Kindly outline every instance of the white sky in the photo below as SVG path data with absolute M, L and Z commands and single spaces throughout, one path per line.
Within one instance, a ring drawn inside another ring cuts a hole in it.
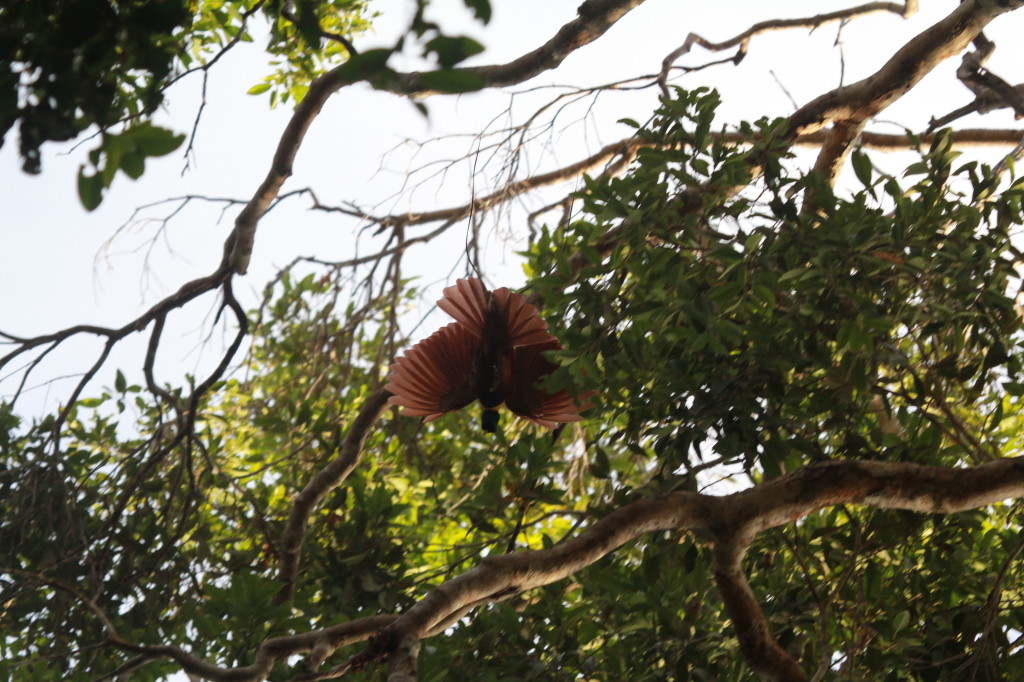
M 220 205 L 195 206 L 179 215 L 148 255 L 144 251 L 157 226 L 143 225 L 115 240 L 107 253 L 102 247 L 137 206 L 188 193 L 247 199 L 262 179 L 291 110 L 268 110 L 266 98 L 244 95 L 268 70 L 258 43 L 239 47 L 213 69 L 192 165 L 184 175 L 181 153 L 148 162 L 146 174 L 137 183 L 118 176 L 99 210 L 89 215 L 80 207 L 75 188 L 76 172 L 91 144 L 67 154 L 68 145 L 46 146 L 42 176 L 21 174 L 13 131 L 0 152 L 0 194 L 7 209 L 0 231 L 0 331 L 26 336 L 48 333 L 72 324 L 122 325 L 190 279 L 214 270 L 237 208 L 222 215 Z M 454 133 L 477 134 L 508 105 L 507 95 L 491 93 L 428 99 L 429 121 L 399 97 L 358 86 L 336 93 L 312 126 L 284 191 L 313 186 L 324 203 L 355 202 L 383 213 L 410 207 L 423 211 L 466 203 L 472 189 L 464 163 L 438 183 L 391 199 L 402 186 L 404 170 L 428 159 L 460 156 L 471 149 L 468 137 L 428 148 L 413 159 L 414 147 L 400 143 Z M 594 85 L 657 71 L 661 60 L 692 31 L 721 41 L 766 18 L 804 16 L 850 6 L 855 2 L 760 1 L 708 2 L 649 0 L 614 26 L 607 35 L 568 58 L 561 68 L 528 84 Z M 834 46 L 838 25 L 828 25 L 810 36 L 802 29 L 756 37 L 743 64 L 717 67 L 677 80 L 681 86 L 713 85 L 723 93 L 720 122 L 785 115 L 794 109 L 782 85 L 800 105 L 840 83 L 841 58 Z M 246 308 L 255 304 L 271 274 L 300 254 L 338 260 L 352 254 L 355 222 L 306 210 L 308 201 L 296 198 L 261 220 L 249 274 L 234 285 Z M 434 0 L 431 17 L 453 32 L 470 32 L 489 49 L 469 63 L 501 63 L 538 46 L 574 16 L 577 2 L 543 0 L 495 1 L 495 17 L 486 31 L 475 24 L 459 0 Z M 602 95 L 586 124 L 568 125 L 584 116 L 582 107 L 567 113 L 541 146 L 529 153 L 529 171 L 545 171 L 573 161 L 630 132 L 615 120 L 627 116 L 644 121 L 653 109 L 654 90 L 641 93 Z M 919 14 L 907 22 L 895 15 L 877 15 L 858 20 L 843 30 L 846 84 L 872 73 L 907 39 L 952 11 L 957 0 L 924 0 Z M 203 358 L 215 358 L 220 344 L 201 350 L 215 300 L 211 295 L 172 317 L 165 349 L 157 366 L 159 379 L 177 382 L 184 372 L 203 372 Z M 952 75 L 960 60 L 954 57 L 883 116 L 922 131 L 931 115 L 942 115 L 974 97 Z M 463 271 L 458 259 L 465 234 L 460 228 L 436 245 L 409 255 L 404 265 L 439 282 Z M 989 69 L 1014 83 L 1019 78 L 1021 19 L 1019 12 L 985 31 L 998 47 Z M 158 122 L 181 132 L 189 131 L 198 106 L 199 76 L 174 87 Z M 91 365 L 100 344 L 79 342 L 55 354 L 30 385 Z M 123 342 L 88 395 L 111 383 L 114 369 L 121 367 L 131 378 L 141 371 L 146 337 L 137 335 Z M 411 2 L 381 1 L 376 33 L 357 40 L 360 49 L 391 44 L 404 25 L 404 16 L 385 13 L 410 10 Z M 514 284 L 522 280 L 511 245 L 496 237 L 489 240 L 487 272 Z M 33 389 L 22 398 L 20 413 L 30 415 L 54 409 L 74 383 L 66 381 Z M 1006 111 L 963 121 L 964 126 L 1015 127 Z M 722 57 L 697 48 L 679 63 L 694 65 Z M 488 193 L 496 166 L 476 178 L 475 192 Z M 519 97 L 521 116 L 549 93 Z M 506 216 L 504 226 L 522 227 L 522 211 Z M 15 384 L 0 377 L 0 398 L 10 394 Z M 997 161 L 1000 153 L 990 148 L 979 153 L 987 162 Z M 900 132 L 895 126 L 878 124 L 872 130 Z M 398 69 L 417 66 L 393 61 Z

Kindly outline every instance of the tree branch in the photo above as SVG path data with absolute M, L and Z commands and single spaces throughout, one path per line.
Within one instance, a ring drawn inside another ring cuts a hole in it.
M 807 676 L 797 661 L 782 649 L 771 634 L 769 625 L 743 571 L 739 560 L 742 555 L 729 541 L 716 543 L 714 554 L 714 578 L 720 594 L 729 614 L 743 655 L 753 670 L 766 680 L 781 682 L 806 682 Z
M 364 441 L 385 407 L 390 394 L 383 389 L 379 389 L 368 397 L 351 424 L 336 458 L 332 460 L 308 482 L 304 489 L 295 497 L 281 539 L 278 579 L 283 585 L 275 596 L 275 603 L 289 603 L 294 596 L 296 577 L 309 516 L 319 503 L 347 477 L 358 463 Z
M 826 24 L 838 21 L 845 21 L 858 17 L 881 12 L 895 13 L 907 19 L 918 11 L 918 0 L 906 0 L 903 5 L 889 2 L 872 2 L 846 9 L 804 18 L 784 19 L 775 19 L 757 23 L 734 37 L 721 42 L 712 42 L 695 33 L 690 33 L 682 45 L 664 58 L 658 82 L 663 91 L 667 91 L 667 81 L 668 75 L 677 59 L 690 51 L 695 43 L 710 51 L 720 51 L 739 46 L 739 50 L 733 60 L 736 64 L 745 57 L 750 39 L 757 35 L 768 32 L 796 28 L 814 29 Z
M 858 121 L 867 120 L 881 112 L 905 94 L 940 63 L 966 49 L 978 34 L 995 18 L 1021 6 L 1019 0 L 1000 2 L 996 0 L 968 0 L 961 4 L 946 17 L 910 40 L 901 48 L 874 74 L 853 84 L 835 89 L 816 98 L 802 107 L 790 117 L 791 124 L 790 135 L 794 137 L 817 130 L 834 121 Z
M 836 122 L 843 122 L 843 126 L 856 126 L 878 114 L 905 94 L 942 61 L 964 50 L 987 24 L 1000 15 L 1024 6 L 1024 0 L 966 0 L 945 18 L 916 36 L 900 49 L 874 74 L 856 83 L 835 89 L 816 98 L 796 111 L 791 117 L 784 141 L 791 146 L 802 136 L 815 133 Z M 679 217 L 701 213 L 704 209 L 703 196 L 710 194 L 732 196 L 740 191 L 761 172 L 761 162 L 756 154 L 749 157 L 749 171 L 745 178 L 729 178 L 727 187 L 721 182 L 710 181 L 703 186 L 680 194 L 677 200 Z M 609 230 L 591 246 L 590 251 L 604 259 L 618 242 L 621 234 L 636 227 L 628 218 Z M 569 262 L 573 272 L 577 273 L 592 260 L 582 249 L 570 256 Z M 840 136 L 838 144 L 827 146 L 827 154 L 836 155 L 848 151 L 841 142 L 849 140 L 849 136 Z M 816 165 L 828 168 L 833 167 L 833 159 L 819 158 Z M 539 303 L 534 296 L 530 302 Z
M 404 640 L 399 642 L 391 656 L 388 671 L 387 682 L 417 682 L 417 659 L 421 643 L 417 640 Z
M 185 672 L 219 682 L 253 682 L 266 679 L 277 661 L 299 653 L 311 652 L 320 660 L 339 648 L 363 641 L 382 629 L 396 618 L 390 615 L 377 615 L 297 635 L 278 637 L 266 640 L 258 646 L 252 665 L 235 668 L 225 668 L 217 666 L 190 654 L 177 647 L 164 645 L 152 646 L 134 644 L 118 638 L 111 638 L 111 644 L 121 649 L 144 655 L 152 660 L 169 658 L 178 663 Z
M 812 464 L 787 475 L 734 494 L 721 497 L 678 491 L 638 500 L 616 510 L 574 538 L 548 549 L 485 557 L 478 566 L 436 587 L 395 621 L 380 637 L 392 643 L 424 637 L 438 624 L 471 604 L 489 602 L 566 578 L 632 540 L 652 531 L 686 529 L 708 531 L 716 538 L 716 567 L 727 592 L 727 604 L 731 603 L 751 640 L 747 644 L 768 657 L 766 664 L 785 670 L 789 666 L 761 641 L 765 636 L 757 621 L 743 576 L 735 570 L 749 543 L 760 531 L 794 521 L 829 506 L 847 503 L 931 513 L 949 513 L 973 509 L 1024 495 L 1024 458 L 1012 458 L 960 469 L 880 461 L 843 461 Z M 356 669 L 391 652 L 379 639 L 352 661 Z
M 112 645 L 148 659 L 171 658 L 188 673 L 214 680 L 238 682 L 265 679 L 276 661 L 303 652 L 310 652 L 307 668 L 318 665 L 339 648 L 372 638 L 364 650 L 336 668 L 319 673 L 311 671 L 299 679 L 327 679 L 387 658 L 395 663 L 391 673 L 408 680 L 418 641 L 443 632 L 437 626 L 475 606 L 491 603 L 569 577 L 643 534 L 658 531 L 687 529 L 704 531 L 714 537 L 715 578 L 734 623 L 745 655 L 756 670 L 770 679 L 803 680 L 807 677 L 772 639 L 764 617 L 739 564 L 755 534 L 772 527 L 793 522 L 829 506 L 849 504 L 932 513 L 954 513 L 1024 497 L 1024 457 L 996 461 L 961 469 L 874 460 L 821 462 L 736 493 L 719 497 L 682 490 L 639 499 L 615 510 L 576 536 L 549 549 L 485 557 L 478 566 L 437 586 L 402 615 L 378 615 L 302 634 L 268 639 L 258 646 L 253 664 L 237 668 L 221 668 L 173 646 L 145 646 L 121 640 L 110 620 L 104 620 Z M 345 442 L 354 444 L 359 430 L 354 425 Z M 82 599 L 75 587 L 56 586 Z M 371 420 L 377 416 L 364 409 L 359 418 Z M 83 599 L 84 604 L 95 611 L 95 605 Z

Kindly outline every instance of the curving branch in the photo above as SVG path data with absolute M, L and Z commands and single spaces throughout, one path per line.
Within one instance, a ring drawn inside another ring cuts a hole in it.
M 584 0 L 577 9 L 577 18 L 563 25 L 555 35 L 541 46 L 506 64 L 474 67 L 464 69 L 480 78 L 487 87 L 500 87 L 522 83 L 546 71 L 557 68 L 570 54 L 599 38 L 621 18 L 645 0 Z M 424 87 L 420 81 L 419 74 L 411 74 L 405 85 L 405 94 L 421 97 L 437 93 Z
M 120 328 L 101 327 L 92 325 L 78 325 L 50 334 L 28 338 L 24 338 L 1 332 L 0 336 L 15 348 L 0 358 L 0 373 L 15 360 L 41 348 L 40 355 L 30 362 L 14 396 L 14 402 L 18 398 L 28 379 L 28 374 L 38 367 L 42 359 L 57 347 L 74 338 L 88 335 L 105 338 L 104 346 L 94 363 L 80 378 L 54 423 L 52 443 L 59 450 L 59 433 L 70 411 L 88 383 L 104 365 L 115 345 L 131 334 L 142 332 L 153 322 L 155 335 L 158 339 L 163 323 L 172 311 L 205 294 L 224 287 L 226 299 L 230 296 L 229 289 L 230 273 L 219 269 L 211 275 L 188 282 L 176 292 L 150 307 L 146 312 Z M 222 362 L 222 372 L 238 347 L 239 341 L 233 345 L 229 355 Z M 195 401 L 202 395 L 200 390 L 192 393 Z
M 714 552 L 714 579 L 732 622 L 742 654 L 753 670 L 766 680 L 782 682 L 805 682 L 808 678 L 798 662 L 781 648 L 772 635 L 769 624 L 743 571 L 737 554 L 741 555 L 729 540 L 716 544 Z
M 295 498 L 281 537 L 280 552 L 280 562 L 277 579 L 283 584 L 275 598 L 275 603 L 290 602 L 294 596 L 302 546 L 309 517 L 319 503 L 349 475 L 358 463 L 364 441 L 386 405 L 390 394 L 385 389 L 379 389 L 367 398 L 351 425 L 337 456 L 313 477 Z
M 977 96 L 975 100 L 968 104 L 938 118 L 932 118 L 928 127 L 929 132 L 971 113 L 985 114 L 1006 107 L 1013 108 L 1017 119 L 1024 117 L 1024 84 L 1012 86 L 997 75 L 983 68 L 987 61 L 995 51 L 995 45 L 981 32 L 974 41 L 975 50 L 964 54 L 957 72 L 958 79 Z
M 379 231 L 390 228 L 401 227 L 426 223 L 457 220 L 473 214 L 488 210 L 532 190 L 575 179 L 586 173 L 615 161 L 616 163 L 632 161 L 640 148 L 651 145 L 647 142 L 635 137 L 631 137 L 607 145 L 597 152 L 577 162 L 546 173 L 541 173 L 509 184 L 494 192 L 474 199 L 462 206 L 423 212 L 412 212 L 401 215 L 393 215 L 373 220 L 379 225 Z
M 751 638 L 744 646 L 767 653 L 764 665 L 790 667 L 763 641 L 768 630 L 756 622 L 764 616 L 745 592 L 739 562 L 751 540 L 763 530 L 794 521 L 831 505 L 850 504 L 933 513 L 954 513 L 1024 496 L 1024 458 L 1013 458 L 961 469 L 877 461 L 847 461 L 813 464 L 769 482 L 721 498 L 690 492 L 674 492 L 638 500 L 611 513 L 577 536 L 550 549 L 487 557 L 476 567 L 435 588 L 401 616 L 365 650 L 363 659 L 355 658 L 356 669 L 391 652 L 388 643 L 424 638 L 439 624 L 467 606 L 489 602 L 564 579 L 639 536 L 653 531 L 686 529 L 710 532 L 716 540 L 716 572 L 728 593 L 727 606 Z M 777 679 L 803 679 L 783 676 Z
M 421 643 L 417 640 L 404 640 L 399 642 L 391 656 L 388 671 L 387 682 L 417 682 L 417 659 Z
M 699 45 L 709 51 L 722 51 L 735 47 L 739 48 L 731 61 L 737 64 L 746 56 L 750 41 L 753 37 L 765 33 L 796 28 L 814 29 L 833 22 L 844 21 L 876 13 L 894 13 L 908 19 L 918 11 L 918 0 L 906 0 L 902 5 L 890 2 L 872 2 L 850 8 L 803 18 L 785 19 L 774 19 L 757 23 L 741 33 L 729 39 L 719 42 L 712 42 L 695 33 L 690 33 L 682 45 L 664 58 L 658 80 L 659 85 L 666 93 L 668 76 L 678 58 L 688 53 L 695 45 Z
M 485 557 L 477 566 L 437 586 L 401 615 L 378 615 L 301 634 L 269 639 L 257 647 L 252 664 L 237 668 L 222 668 L 172 646 L 148 646 L 127 642 L 118 635 L 109 619 L 104 620 L 111 645 L 139 655 L 118 670 L 157 659 L 174 659 L 186 672 L 213 680 L 242 682 L 264 679 L 279 660 L 308 651 L 304 681 L 333 678 L 386 659 L 392 662 L 394 679 L 408 680 L 415 667 L 415 650 L 420 640 L 443 633 L 443 626 L 479 607 L 567 578 L 646 533 L 670 530 L 700 530 L 714 539 L 714 575 L 749 664 L 767 679 L 804 680 L 807 674 L 776 643 L 739 563 L 757 533 L 798 520 L 830 506 L 848 504 L 931 513 L 954 513 L 1024 497 L 1024 461 L 1024 457 L 992 461 L 964 469 L 872 460 L 818 463 L 736 493 L 719 497 L 682 490 L 638 499 L 615 510 L 574 537 L 551 548 Z M 365 649 L 334 668 L 318 672 L 314 669 L 339 648 L 368 639 Z M 96 607 L 71 585 L 66 589 L 92 610 Z
M 1001 2 L 994 0 L 970 0 L 960 5 L 946 17 L 910 40 L 901 48 L 874 74 L 860 81 L 825 93 L 799 109 L 790 118 L 792 137 L 818 130 L 831 123 L 835 128 L 836 136 L 834 144 L 824 146 L 815 167 L 833 171 L 829 178 L 835 180 L 834 169 L 841 166 L 852 147 L 855 137 L 848 133 L 863 127 L 868 121 L 903 96 L 940 63 L 966 49 L 993 19 L 1024 4 L 1016 0 Z

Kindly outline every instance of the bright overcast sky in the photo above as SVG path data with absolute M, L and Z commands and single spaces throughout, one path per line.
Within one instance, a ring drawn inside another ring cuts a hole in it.
M 79 323 L 120 326 L 191 278 L 213 271 L 237 209 L 200 204 L 183 212 L 148 250 L 157 225 L 145 223 L 104 246 L 137 206 L 188 193 L 247 200 L 262 179 L 291 110 L 268 110 L 266 96 L 244 95 L 268 71 L 258 43 L 233 52 L 213 69 L 191 164 L 185 174 L 181 153 L 150 161 L 140 182 L 118 177 L 99 210 L 89 215 L 80 208 L 75 189 L 76 171 L 91 143 L 69 154 L 57 145 L 47 145 L 41 177 L 21 174 L 13 131 L 0 152 L 0 169 L 6 213 L 0 232 L 0 330 L 29 337 Z M 403 170 L 431 159 L 459 156 L 472 149 L 471 138 L 457 138 L 419 152 L 403 140 L 481 132 L 508 106 L 506 93 L 430 99 L 428 121 L 400 97 L 359 87 L 345 89 L 331 98 L 303 145 L 285 191 L 313 186 L 323 203 L 355 202 L 380 214 L 412 207 L 423 210 L 465 203 L 472 190 L 487 193 L 499 167 L 486 169 L 471 188 L 465 163 L 434 183 L 402 195 Z M 861 79 L 880 66 L 899 45 L 955 8 L 956 0 L 923 0 L 921 12 L 909 21 L 885 13 L 858 20 L 842 31 L 843 61 L 834 46 L 838 25 L 827 26 L 810 36 L 803 29 L 757 37 L 741 66 L 720 66 L 679 79 L 681 86 L 714 85 L 722 91 L 721 122 L 786 114 L 815 96 L 839 84 L 845 60 L 844 83 Z M 518 91 L 540 84 L 594 85 L 658 71 L 661 59 L 694 30 L 711 40 L 724 40 L 762 19 L 801 16 L 852 6 L 854 2 L 693 2 L 649 0 L 614 26 L 605 37 L 573 54 L 556 72 L 545 74 Z M 354 222 L 306 210 L 308 201 L 295 198 L 261 220 L 249 274 L 235 284 L 244 305 L 255 305 L 268 278 L 299 254 L 339 260 L 353 253 Z M 458 0 L 434 0 L 431 17 L 452 32 L 470 32 L 489 48 L 474 63 L 504 62 L 538 46 L 575 15 L 576 2 L 543 0 L 495 1 L 493 25 L 482 30 Z M 652 112 L 653 89 L 643 93 L 602 95 L 585 125 L 582 105 L 568 112 L 528 157 L 529 170 L 549 171 L 630 134 L 616 119 L 627 116 L 643 121 Z M 971 101 L 973 96 L 952 78 L 959 59 L 954 57 L 883 116 L 921 131 L 929 118 Z M 202 370 L 200 346 L 209 330 L 210 296 L 176 317 L 181 344 L 162 356 L 162 379 L 177 382 L 183 372 Z M 456 230 L 449 239 L 408 259 L 405 267 L 439 282 L 464 271 L 458 258 L 465 233 Z M 1021 61 L 1020 20 L 1011 17 L 985 33 L 998 45 L 990 69 L 1013 81 Z M 188 133 L 197 112 L 200 78 L 196 76 L 171 90 L 167 108 L 158 123 Z M 80 344 L 61 351 L 40 378 L 85 369 L 99 345 Z M 521 278 L 511 245 L 494 236 L 487 245 L 487 273 Z M 138 336 L 121 346 L 99 383 L 109 385 L 114 368 L 139 371 L 146 338 Z M 50 408 L 71 389 L 68 382 L 34 388 L 20 408 L 24 415 Z M 392 43 L 404 25 L 405 15 L 383 15 L 375 32 L 355 42 L 362 49 Z M 1012 117 L 1005 112 L 984 119 L 965 119 L 964 126 L 1013 127 Z M 692 66 L 723 57 L 697 49 L 679 62 Z M 551 93 L 547 91 L 519 98 L 521 116 Z M 378 2 L 380 12 L 410 9 L 412 3 Z M 878 123 L 869 129 L 901 133 L 895 125 Z M 999 152 L 988 148 L 981 157 L 994 163 Z M 0 384 L 0 398 L 14 390 L 9 382 Z M 416 64 L 391 63 L 398 68 L 416 68 Z M 515 212 L 505 222 L 523 219 Z

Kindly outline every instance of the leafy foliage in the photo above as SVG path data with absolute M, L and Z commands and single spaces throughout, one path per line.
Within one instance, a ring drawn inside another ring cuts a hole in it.
M 239 41 L 249 41 L 254 16 L 260 16 L 270 24 L 267 52 L 273 57 L 271 74 L 253 92 L 270 91 L 272 102 L 301 101 L 312 79 L 328 64 L 348 58 L 348 39 L 368 28 L 366 4 L 363 0 L 337 0 L 333 2 L 297 2 L 292 12 L 289 3 L 245 0 L 225 1 L 159 0 L 110 3 L 106 0 L 64 0 L 46 3 L 20 1 L 0 6 L 0 140 L 18 123 L 23 169 L 33 174 L 41 171 L 40 148 L 45 142 L 71 140 L 93 125 L 103 132 L 100 145 L 93 150 L 91 160 L 97 172 L 79 174 L 79 195 L 86 209 L 95 209 L 118 169 L 135 180 L 144 170 L 144 157 L 170 153 L 184 138 L 147 122 L 162 102 L 167 88 L 189 71 L 205 69 Z M 127 123 L 125 131 L 112 134 L 110 128 Z
M 25 1 L 6 3 L 0 9 L 0 140 L 19 119 L 20 150 L 26 172 L 37 173 L 41 170 L 39 147 L 47 141 L 72 139 L 90 125 L 106 128 L 122 119 L 151 113 L 162 99 L 161 90 L 171 75 L 176 58 L 183 52 L 180 35 L 189 28 L 192 18 L 191 3 L 180 0 L 111 3 L 104 0 L 63 0 L 45 3 Z
M 1021 320 L 1009 291 L 1016 278 L 1011 229 L 1020 222 L 1021 182 L 996 195 L 988 168 L 955 167 L 947 138 L 941 138 L 907 174 L 919 178 L 907 188 L 892 176 L 872 177 L 864 192 L 843 200 L 811 177 L 787 178 L 782 166 L 766 174 L 762 186 L 734 196 L 707 194 L 707 187 L 733 188 L 751 157 L 766 152 L 784 124 L 767 122 L 741 130 L 752 142 L 750 152 L 728 146 L 709 135 L 712 98 L 692 94 L 671 103 L 654 124 L 659 146 L 643 152 L 633 175 L 589 186 L 582 198 L 593 219 L 541 236 L 531 253 L 534 284 L 553 308 L 572 311 L 564 335 L 577 360 L 575 374 L 600 386 L 617 428 L 611 433 L 650 446 L 645 452 L 667 470 L 690 467 L 712 453 L 743 462 L 745 470 L 773 476 L 809 461 L 852 456 L 949 464 L 984 461 L 1016 446 L 991 428 L 1007 417 L 1006 392 L 1016 394 L 1020 371 Z M 596 237 L 618 223 L 624 226 L 605 261 L 586 267 L 575 288 L 565 255 L 576 249 L 596 256 Z M 965 424 L 991 413 L 983 429 L 965 429 Z M 699 210 L 679 216 L 698 201 Z M 795 197 L 810 197 L 801 208 Z

